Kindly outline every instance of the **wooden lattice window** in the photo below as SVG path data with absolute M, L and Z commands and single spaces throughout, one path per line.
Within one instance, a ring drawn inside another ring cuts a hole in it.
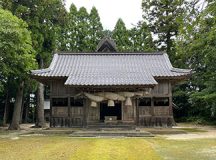
M 52 106 L 68 106 L 68 98 L 52 98 Z
M 151 106 L 151 98 L 140 98 L 139 101 L 139 106 Z
M 70 102 L 71 107 L 83 107 L 84 103 L 82 98 L 77 98 L 71 97 Z
M 157 98 L 159 97 L 155 98 L 154 99 L 154 106 L 169 106 L 169 97 L 163 97 Z

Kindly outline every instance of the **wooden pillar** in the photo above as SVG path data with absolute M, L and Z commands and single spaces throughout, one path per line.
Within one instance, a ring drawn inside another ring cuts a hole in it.
M 53 127 L 53 123 L 52 112 L 52 103 L 53 105 L 52 100 L 52 96 L 50 94 L 50 127 Z
M 82 100 L 84 101 L 83 108 L 83 126 L 85 126 L 86 128 L 87 124 L 87 100 L 86 99 Z
M 100 102 L 96 105 L 98 105 L 97 111 L 98 113 L 97 114 L 98 118 L 98 122 L 100 122 L 100 108 L 101 102 Z
M 50 127 L 53 127 L 53 123 L 52 114 L 52 101 L 53 87 L 53 82 L 51 82 L 50 85 L 50 94 L 51 92 L 50 97 L 50 114 L 49 115 L 50 119 L 49 117 L 50 123 L 49 122 Z
M 71 127 L 71 122 L 70 124 L 72 115 L 71 112 L 71 104 L 70 106 L 71 102 L 71 99 L 69 95 L 68 100 L 68 117 L 66 118 L 67 120 L 66 119 L 67 123 L 67 126 L 70 127 Z
M 172 102 L 173 104 L 172 99 L 172 85 L 170 81 L 169 84 L 169 96 L 170 94 L 169 99 L 169 116 L 170 116 L 168 121 L 168 125 L 167 123 L 168 127 L 175 126 L 176 125 L 173 115 L 173 108 L 172 104 L 173 106 Z
M 156 118 L 154 112 L 154 98 L 155 97 L 151 96 L 151 118 L 149 126 L 155 126 Z
M 136 115 L 136 125 L 140 125 L 139 120 L 139 108 L 138 103 L 139 105 L 139 99 L 137 98 L 136 97 L 135 101 Z
M 173 116 L 173 112 L 172 103 L 172 96 L 170 96 L 169 99 L 169 115 L 172 116 Z
M 89 118 L 89 114 L 88 116 L 90 103 L 89 100 L 86 99 L 85 104 L 84 108 L 85 106 L 85 110 L 84 114 L 86 121 L 85 119 L 86 122 L 86 126 L 88 126 Z
M 121 109 L 122 113 L 120 114 L 122 114 L 122 118 L 121 119 L 123 123 L 125 119 L 124 117 L 125 115 L 124 116 L 125 110 L 125 103 L 123 102 L 121 102 L 121 106 L 122 108 Z
M 133 111 L 133 119 L 135 125 L 136 123 L 136 99 L 132 99 Z
M 172 86 L 170 82 L 169 83 L 169 115 L 172 116 L 173 116 L 172 102 Z
M 151 97 L 151 115 L 154 116 L 154 97 Z

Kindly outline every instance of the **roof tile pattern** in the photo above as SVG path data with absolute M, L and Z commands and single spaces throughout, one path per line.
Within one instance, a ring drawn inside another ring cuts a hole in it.
M 31 74 L 35 77 L 68 77 L 64 85 L 156 85 L 157 83 L 154 77 L 169 77 L 171 78 L 185 76 L 190 74 L 192 70 L 173 68 L 166 53 L 161 53 L 100 53 L 60 53 L 55 55 L 49 68 L 40 70 L 33 70 Z

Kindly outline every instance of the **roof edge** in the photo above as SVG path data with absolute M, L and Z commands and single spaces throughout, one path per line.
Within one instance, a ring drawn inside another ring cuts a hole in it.
M 192 74 L 192 70 L 190 69 L 182 69 L 173 67 L 171 62 L 170 61 L 169 57 L 167 53 L 164 53 L 164 56 L 166 60 L 166 63 L 169 68 L 171 72 L 182 73 L 188 74 Z
M 171 70 L 173 72 L 179 72 L 177 73 L 181 72 L 180 73 L 192 74 L 192 69 L 182 69 L 173 67 Z
M 49 67 L 44 69 L 32 70 L 31 69 L 31 74 L 35 75 L 33 74 L 39 74 L 49 72 L 54 69 L 56 63 L 58 58 L 58 54 L 56 52 L 53 57 L 52 61 Z
M 78 84 L 76 85 L 64 84 L 64 86 L 66 86 L 70 87 L 68 86 L 73 87 L 102 87 L 100 86 L 105 87 L 109 87 L 110 89 L 111 85 L 113 87 L 125 87 L 126 86 L 137 87 L 144 86 L 142 87 L 146 86 L 150 86 L 153 87 L 157 85 L 158 84 L 120 84 L 122 85 L 116 84 L 111 84 L 107 85 L 105 84 L 91 85 L 87 84 L 79 85 Z

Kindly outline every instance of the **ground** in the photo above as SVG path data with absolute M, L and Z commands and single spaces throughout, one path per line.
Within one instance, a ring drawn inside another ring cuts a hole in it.
M 26 133 L 21 135 L 16 132 L 10 132 L 3 130 L 0 131 L 0 159 L 5 160 L 82 160 L 216 160 L 216 131 L 214 127 L 209 127 L 185 126 L 180 128 L 168 129 L 143 129 L 154 133 L 156 137 L 140 138 L 106 137 L 94 138 L 73 138 L 66 135 L 58 135 L 30 134 Z M 184 132 L 177 132 L 178 130 Z

